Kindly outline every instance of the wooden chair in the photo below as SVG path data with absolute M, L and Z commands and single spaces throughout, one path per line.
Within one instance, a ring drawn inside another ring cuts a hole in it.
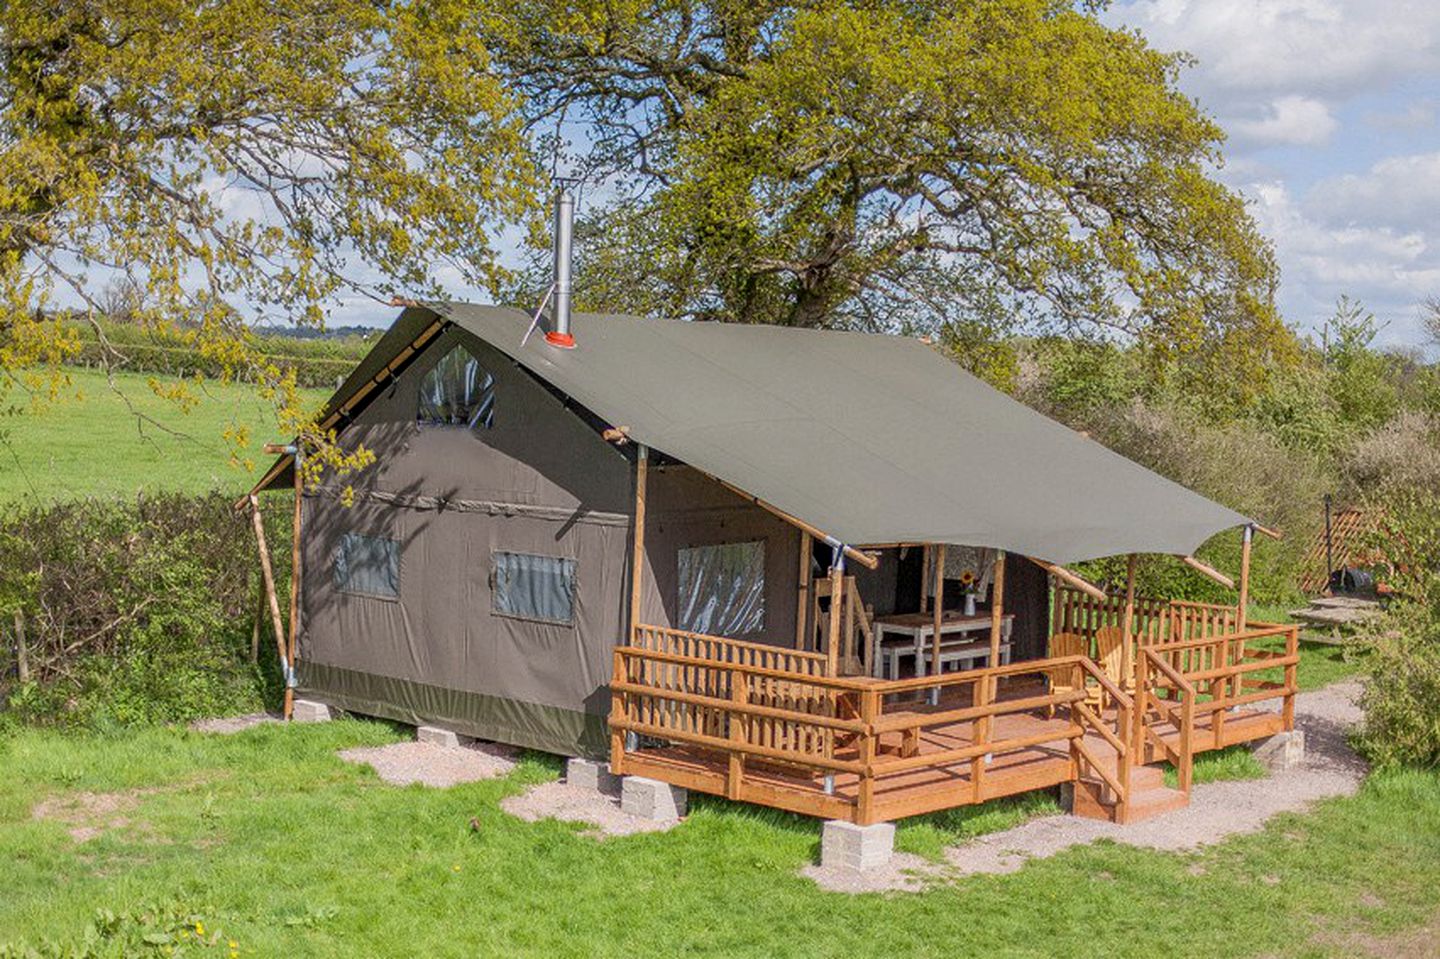
M 1083 635 L 1072 633 L 1057 633 L 1050 638 L 1049 657 L 1054 658 L 1072 656 L 1089 656 L 1089 639 Z M 1073 671 L 1069 668 L 1053 670 L 1049 675 L 1050 693 L 1074 692 L 1078 687 L 1074 686 Z M 1086 704 L 1100 706 L 1102 691 L 1085 683 L 1084 688 L 1087 694 Z M 1054 706 L 1050 705 L 1047 710 L 1047 718 L 1054 718 Z
M 1109 678 L 1123 690 L 1129 690 L 1133 685 L 1133 677 L 1123 676 L 1123 660 L 1125 636 L 1121 627 L 1109 626 L 1098 629 L 1095 636 L 1097 651 L 1097 663 Z

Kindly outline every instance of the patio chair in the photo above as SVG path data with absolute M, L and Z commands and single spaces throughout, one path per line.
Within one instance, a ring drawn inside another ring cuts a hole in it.
M 1069 656 L 1089 656 L 1089 639 L 1083 635 L 1072 633 L 1057 633 L 1050 638 L 1049 656 L 1053 658 Z M 1052 693 L 1076 691 L 1072 669 L 1054 669 L 1049 674 L 1050 689 Z M 1087 695 L 1086 704 L 1098 707 L 1101 703 L 1102 690 L 1087 683 L 1083 687 Z M 1053 704 L 1047 708 L 1047 718 L 1054 718 L 1055 710 Z
M 1124 632 L 1120 627 L 1109 626 L 1098 629 L 1095 636 L 1097 650 L 1096 655 L 1097 663 L 1111 680 L 1122 689 L 1128 691 L 1133 685 L 1133 677 L 1123 675 L 1123 658 L 1125 638 Z

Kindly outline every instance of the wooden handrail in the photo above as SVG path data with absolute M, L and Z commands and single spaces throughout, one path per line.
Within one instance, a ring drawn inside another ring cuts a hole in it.
M 1048 672 L 1057 668 L 1077 663 L 1086 657 L 1076 655 L 1040 660 L 1031 660 L 1006 665 L 963 670 L 936 676 L 932 675 L 903 679 L 865 682 L 865 687 L 878 689 L 885 695 L 918 690 L 976 683 L 988 678 Z
M 832 690 L 857 691 L 871 688 L 873 684 L 865 681 L 819 674 L 813 675 L 728 661 L 676 654 L 630 646 L 616 646 L 616 651 L 627 658 L 643 659 L 675 665 L 734 671 L 753 676 L 758 676 L 817 686 Z
M 1086 699 L 1086 694 L 1081 689 L 1069 692 L 1049 694 L 1021 699 L 1000 701 L 992 704 L 928 713 L 908 713 L 878 720 L 871 729 L 876 734 L 909 730 L 930 726 L 969 721 L 1006 713 L 1025 712 L 1050 706 L 1068 705 Z
M 864 767 L 858 761 L 842 760 L 821 755 L 761 746 L 693 732 L 624 719 L 613 723 L 622 729 L 658 738 L 692 743 L 722 750 L 734 750 L 794 765 L 855 773 L 861 773 Z
M 1072 725 L 1067 732 L 1053 731 L 1008 739 L 922 754 L 910 757 L 890 758 L 875 763 L 871 768 L 876 775 L 891 774 L 933 765 L 940 765 L 972 759 L 987 754 L 1000 754 L 1046 743 L 1051 743 L 1083 736 L 1083 730 L 1077 725 Z
M 741 703 L 734 700 L 708 696 L 625 681 L 611 682 L 611 689 L 624 693 L 628 693 L 744 714 L 797 722 L 848 732 L 863 733 L 871 732 L 868 726 L 860 721 L 748 703 Z

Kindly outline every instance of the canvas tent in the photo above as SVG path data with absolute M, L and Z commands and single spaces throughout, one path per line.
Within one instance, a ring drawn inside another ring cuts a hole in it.
M 601 752 L 609 649 L 626 635 L 636 449 L 651 448 L 662 459 L 650 497 L 655 520 L 646 528 L 643 611 L 646 621 L 684 621 L 678 593 L 694 565 L 725 558 L 696 551 L 757 542 L 766 617 L 753 637 L 778 644 L 795 636 L 794 561 L 802 539 L 791 519 L 843 544 L 953 543 L 990 547 L 1057 563 L 1123 553 L 1189 554 L 1206 538 L 1247 519 L 1125 459 L 995 391 L 918 341 L 888 336 L 579 314 L 572 318 L 576 349 L 557 349 L 538 335 L 523 341 L 530 317 L 516 309 L 443 302 L 407 309 L 330 400 L 322 417 L 348 443 L 363 442 L 379 460 L 355 482 L 356 505 L 341 506 L 335 487 L 309 491 L 305 498 L 299 673 L 301 688 L 344 707 L 408 721 L 443 721 L 474 734 L 560 752 Z M 462 384 L 465 422 L 455 422 L 438 380 L 453 373 Z M 256 491 L 290 484 L 290 460 L 282 457 Z M 606 429 L 624 431 L 624 445 L 604 440 Z

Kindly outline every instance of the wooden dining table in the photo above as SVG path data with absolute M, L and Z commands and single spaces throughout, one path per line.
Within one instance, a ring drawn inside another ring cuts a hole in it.
M 870 662 L 881 678 L 898 678 L 898 667 L 900 656 L 915 655 L 917 676 L 926 676 L 935 627 L 933 613 L 906 613 L 877 616 L 874 621 L 874 643 Z M 946 663 L 959 663 L 963 666 L 990 658 L 988 635 L 993 621 L 989 613 L 968 616 L 956 611 L 944 613 L 940 624 L 941 654 L 939 667 L 942 672 Z M 1010 657 L 1013 614 L 1006 614 L 1001 617 L 1000 665 L 1008 664 Z M 978 634 L 984 634 L 985 641 L 969 638 Z M 887 644 L 887 636 L 899 640 Z

